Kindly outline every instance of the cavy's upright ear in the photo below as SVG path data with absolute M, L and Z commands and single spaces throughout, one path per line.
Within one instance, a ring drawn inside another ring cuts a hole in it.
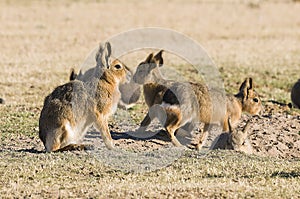
M 163 66 L 163 57 L 162 56 L 163 50 L 161 50 L 154 56 L 154 60 L 158 66 L 161 66 L 159 67 Z
M 76 74 L 78 73 L 76 73 L 74 68 L 71 68 L 71 73 L 69 77 L 70 82 L 71 81 L 76 79 L 78 75 Z
M 108 68 L 109 68 L 110 64 L 111 50 L 112 52 L 111 48 L 111 44 L 109 42 L 105 42 L 105 44 L 104 45 L 100 43 L 98 52 L 97 53 L 95 57 L 97 63 L 97 67 L 103 68 L 101 67 Z
M 152 61 L 153 57 L 153 53 L 150 53 L 144 62 L 145 63 L 150 63 Z
M 241 85 L 239 91 L 240 89 L 240 93 L 242 93 L 245 100 L 246 99 L 248 98 L 249 90 L 252 90 L 253 88 L 253 83 L 252 78 L 246 78 L 242 84 Z

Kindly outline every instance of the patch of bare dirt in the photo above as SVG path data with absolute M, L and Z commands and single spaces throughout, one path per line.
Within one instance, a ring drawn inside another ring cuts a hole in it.
M 296 113 L 292 114 L 288 114 L 285 110 L 274 113 L 270 112 L 266 112 L 259 118 L 255 118 L 253 119 L 249 134 L 249 138 L 253 147 L 255 150 L 255 154 L 259 155 L 286 158 L 300 158 L 300 115 Z M 271 110 L 278 109 L 278 107 L 273 108 L 269 105 L 267 105 L 265 110 Z

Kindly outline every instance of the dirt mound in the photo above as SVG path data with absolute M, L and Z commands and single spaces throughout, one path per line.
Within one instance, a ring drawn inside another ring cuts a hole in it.
M 249 138 L 251 142 L 253 147 L 258 155 L 279 157 L 286 158 L 300 158 L 300 115 L 296 113 L 289 115 L 285 110 L 274 113 L 271 112 L 275 110 L 272 107 L 270 110 L 270 106 L 266 106 L 267 111 L 259 118 L 255 118 L 253 119 L 249 134 Z

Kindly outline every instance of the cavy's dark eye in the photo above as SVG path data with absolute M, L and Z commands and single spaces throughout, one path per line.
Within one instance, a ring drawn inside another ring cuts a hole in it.
M 116 70 L 117 69 L 121 69 L 121 67 L 118 63 L 117 65 L 115 65 Z
M 259 101 L 258 98 L 254 98 L 253 101 L 257 103 Z

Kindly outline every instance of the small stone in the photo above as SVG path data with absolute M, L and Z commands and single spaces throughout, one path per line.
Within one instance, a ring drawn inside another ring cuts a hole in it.
M 5 104 L 5 100 L 2 98 L 0 98 L 0 104 Z

